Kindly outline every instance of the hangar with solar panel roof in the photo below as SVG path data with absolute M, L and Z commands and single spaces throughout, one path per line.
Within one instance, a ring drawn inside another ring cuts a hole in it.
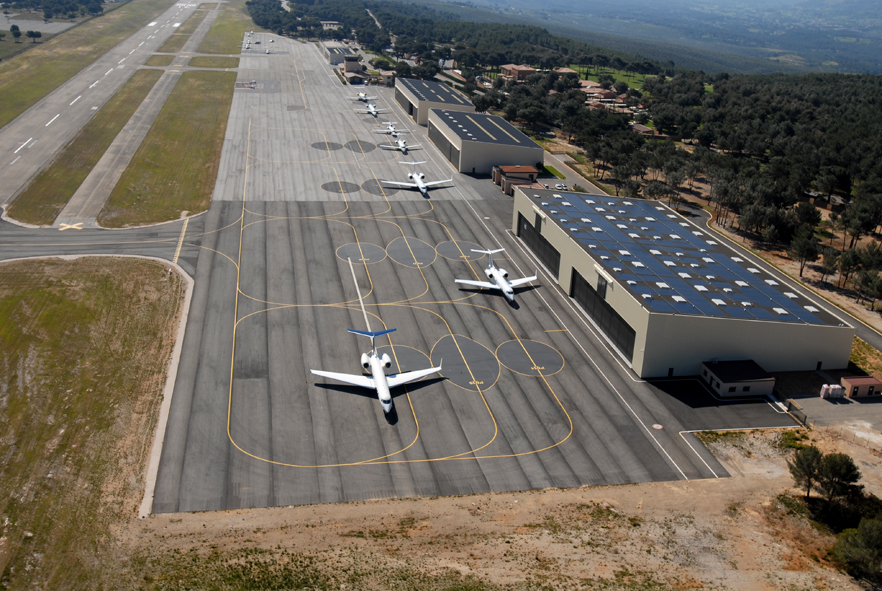
M 395 83 L 395 99 L 408 115 L 419 125 L 427 125 L 430 110 L 437 108 L 460 111 L 475 112 L 475 107 L 467 98 L 447 84 L 437 81 L 396 78 Z
M 702 362 L 751 359 L 769 372 L 847 368 L 855 330 L 845 320 L 776 275 L 772 275 L 754 261 L 725 245 L 722 239 L 692 223 L 660 202 L 553 191 L 515 188 L 512 228 L 589 318 L 606 341 L 639 377 L 666 377 L 699 375 Z

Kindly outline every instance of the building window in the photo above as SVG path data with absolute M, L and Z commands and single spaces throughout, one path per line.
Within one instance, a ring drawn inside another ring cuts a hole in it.
M 572 276 L 570 295 L 583 309 L 628 361 L 632 361 L 636 336 L 636 332 L 605 300 L 601 298 L 597 291 L 574 269 Z
M 720 386 L 720 382 L 716 381 L 715 384 L 715 389 L 719 390 Z
M 602 275 L 598 275 L 597 282 L 597 293 L 600 298 L 606 300 L 607 287 L 608 283 L 606 279 Z
M 735 392 L 736 390 L 736 386 L 730 386 L 728 390 L 730 392 Z
M 750 386 L 744 386 L 742 389 L 743 392 L 749 392 L 751 388 Z
M 703 376 L 707 377 L 708 373 L 707 375 L 707 371 L 705 368 L 703 371 Z
M 859 387 L 857 386 L 853 387 L 852 396 L 858 396 L 859 391 Z

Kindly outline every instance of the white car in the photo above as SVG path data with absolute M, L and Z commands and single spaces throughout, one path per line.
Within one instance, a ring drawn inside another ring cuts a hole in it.
M 561 190 L 565 188 L 565 186 L 559 183 L 557 184 L 555 184 L 555 189 Z

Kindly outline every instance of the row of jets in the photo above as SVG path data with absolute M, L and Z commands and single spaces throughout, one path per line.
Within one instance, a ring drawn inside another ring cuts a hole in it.
M 386 354 L 378 354 L 375 338 L 395 332 L 395 328 L 372 332 L 352 263 L 349 259 L 350 268 L 367 330 L 348 329 L 348 332 L 370 338 L 371 349 L 361 355 L 360 362 L 363 368 L 369 375 L 359 375 L 310 369 L 311 373 L 318 376 L 375 391 L 385 414 L 391 413 L 393 406 L 391 392 L 392 388 L 414 382 L 441 370 L 442 366 L 389 375 L 384 372 L 392 366 L 392 359 Z M 487 254 L 489 258 L 488 266 L 483 272 L 489 281 L 480 281 L 456 279 L 455 283 L 475 287 L 501 291 L 509 302 L 514 302 L 515 288 L 537 280 L 538 270 L 533 276 L 509 281 L 509 272 L 493 263 L 493 255 L 505 250 L 471 250 L 476 253 Z M 409 182 L 379 181 L 385 185 L 419 189 L 423 196 L 427 198 L 429 188 L 451 182 L 453 179 L 425 182 L 425 175 L 415 168 L 426 161 L 400 163 L 414 167 L 408 175 Z M 394 142 L 389 145 L 381 145 L 380 148 L 398 150 L 406 154 L 409 149 L 420 148 L 418 144 L 409 146 L 400 135 L 408 133 L 407 129 L 397 129 L 394 122 L 383 122 L 386 127 L 374 129 L 374 133 L 388 134 Z M 368 102 L 377 98 L 360 92 L 352 99 L 366 102 L 367 109 L 355 111 L 376 116 L 387 109 L 377 109 L 376 104 Z
M 380 403 L 385 414 L 392 413 L 392 403 L 391 388 L 411 383 L 442 370 L 443 361 L 436 367 L 390 375 L 386 375 L 385 370 L 391 368 L 392 360 L 387 353 L 378 354 L 375 338 L 395 332 L 396 328 L 372 332 L 352 263 L 350 258 L 349 263 L 367 330 L 348 329 L 348 332 L 370 338 L 371 346 L 369 352 L 362 354 L 360 360 L 362 366 L 370 375 L 359 375 L 310 369 L 312 374 L 348 384 L 376 391 Z M 514 289 L 537 279 L 538 269 L 535 276 L 508 281 L 508 273 L 505 269 L 497 268 L 493 262 L 493 255 L 505 249 L 489 250 L 472 250 L 472 252 L 489 254 L 489 263 L 484 272 L 489 282 L 456 279 L 456 283 L 483 288 L 500 290 L 510 302 L 514 302 Z

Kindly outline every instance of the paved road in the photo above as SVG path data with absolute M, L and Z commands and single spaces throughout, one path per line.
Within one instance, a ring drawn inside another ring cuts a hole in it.
M 0 205 L 7 204 L 51 159 L 58 150 L 68 143 L 93 115 L 155 50 L 174 32 L 176 23 L 183 23 L 195 11 L 197 4 L 178 3 L 169 8 L 152 23 L 114 48 L 40 101 L 25 113 L 0 130 Z

